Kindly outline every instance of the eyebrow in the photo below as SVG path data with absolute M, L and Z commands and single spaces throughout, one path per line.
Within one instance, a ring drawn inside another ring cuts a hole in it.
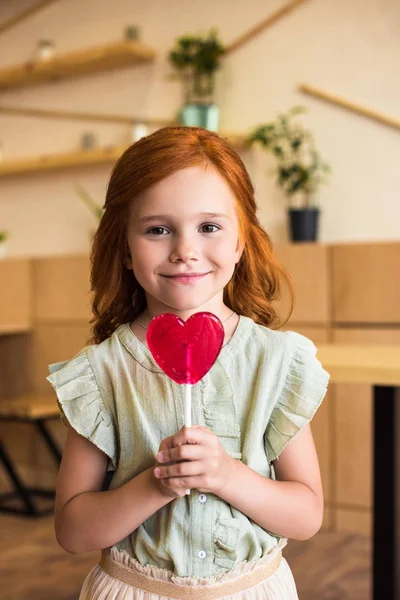
M 167 220 L 171 218 L 169 215 L 152 215 L 148 216 L 145 216 L 138 219 L 139 222 L 145 223 L 153 221 L 158 221 Z M 229 219 L 228 215 L 222 213 L 218 213 L 202 212 L 204 213 L 199 213 L 199 216 L 202 216 L 210 218 L 216 218 L 214 217 Z

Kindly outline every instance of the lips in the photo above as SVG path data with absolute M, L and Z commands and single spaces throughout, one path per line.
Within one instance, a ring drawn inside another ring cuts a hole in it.
M 164 275 L 164 277 L 173 278 L 188 278 L 201 277 L 207 274 L 208 273 L 186 273 L 184 274 L 168 275 Z
M 184 283 L 192 283 L 198 281 L 206 276 L 209 273 L 183 273 L 185 274 L 169 275 L 162 275 L 162 276 L 171 280 L 175 282 Z

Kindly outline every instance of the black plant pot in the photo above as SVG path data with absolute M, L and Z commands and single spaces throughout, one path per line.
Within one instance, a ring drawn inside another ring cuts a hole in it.
M 290 233 L 291 241 L 295 242 L 310 241 L 316 241 L 318 234 L 318 227 L 319 209 L 314 207 L 315 208 L 304 208 L 302 209 L 292 208 L 288 210 Z

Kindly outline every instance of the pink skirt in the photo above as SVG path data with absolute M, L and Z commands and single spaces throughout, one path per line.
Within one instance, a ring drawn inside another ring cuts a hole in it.
M 114 547 L 103 556 L 101 563 L 95 566 L 88 575 L 83 585 L 79 600 L 174 600 L 178 598 L 199 599 L 218 598 L 222 600 L 298 600 L 296 588 L 292 573 L 286 561 L 281 555 L 282 549 L 287 544 L 287 539 L 282 539 L 277 547 L 268 554 L 255 561 L 239 563 L 234 569 L 211 578 L 180 577 L 168 570 L 149 565 L 144 566 L 132 558 L 125 552 L 120 552 Z

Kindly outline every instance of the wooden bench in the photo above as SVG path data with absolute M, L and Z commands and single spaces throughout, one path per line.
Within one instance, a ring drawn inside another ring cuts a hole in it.
M 20 422 L 31 423 L 38 431 L 44 440 L 58 467 L 61 460 L 61 452 L 46 425 L 46 421 L 60 418 L 55 395 L 34 395 L 30 394 L 18 397 L 0 400 L 0 422 Z M 0 512 L 16 513 L 31 516 L 39 516 L 52 512 L 53 507 L 39 510 L 34 501 L 35 496 L 54 498 L 55 490 L 31 487 L 26 486 L 19 475 L 14 462 L 2 439 L 0 439 L 0 460 L 13 484 L 14 490 L 0 495 Z M 22 503 L 22 509 L 8 503 L 18 498 Z

